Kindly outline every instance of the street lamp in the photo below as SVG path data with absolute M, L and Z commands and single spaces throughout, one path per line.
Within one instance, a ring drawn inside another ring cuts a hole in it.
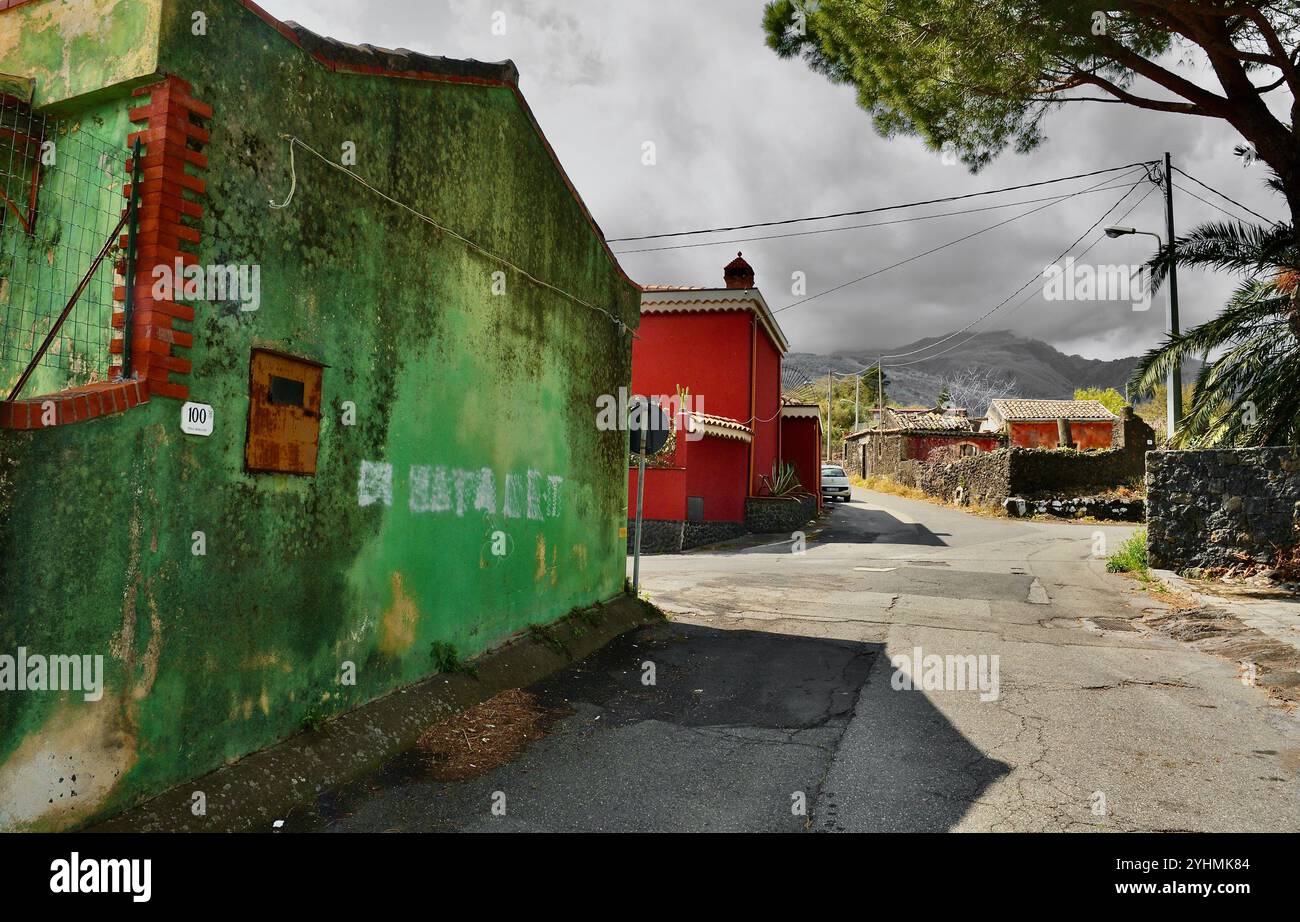
M 1167 436 L 1172 439 L 1182 415 L 1181 372 L 1181 363 L 1175 362 L 1170 367 L 1167 377 Z M 1157 233 L 1124 226 L 1112 225 L 1104 229 L 1107 236 L 1113 238 L 1129 235 L 1145 235 L 1154 237 L 1158 243 L 1158 251 L 1165 251 L 1164 239 Z M 1166 315 L 1168 332 L 1172 335 L 1177 335 L 1179 331 L 1178 308 L 1176 288 L 1171 287 L 1167 301 Z M 1173 269 L 1173 255 L 1170 251 L 1169 258 L 1171 273 Z

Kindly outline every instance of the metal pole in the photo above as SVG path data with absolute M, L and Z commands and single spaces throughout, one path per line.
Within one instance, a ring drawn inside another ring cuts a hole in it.
M 131 181 L 131 198 L 128 206 L 130 216 L 125 273 L 125 292 L 123 310 L 123 353 L 121 365 L 123 379 L 128 380 L 133 378 L 132 359 L 133 316 L 135 275 L 138 252 L 137 236 L 139 223 L 137 206 L 142 169 L 141 157 L 142 145 L 138 136 L 133 146 Z
M 878 405 L 877 424 L 876 428 L 883 429 L 883 356 L 878 359 Z
M 1175 230 L 1174 223 L 1172 169 L 1170 152 L 1165 152 L 1164 167 L 1168 256 L 1168 288 L 1167 325 L 1169 334 L 1174 337 L 1179 333 L 1178 294 L 1176 263 L 1174 252 Z M 1181 363 L 1176 361 L 1169 368 L 1167 384 L 1167 435 L 1172 439 L 1182 416 L 1182 384 Z
M 643 503 L 645 468 L 646 458 L 645 449 L 647 430 L 643 428 L 638 431 L 639 441 L 638 476 L 636 513 L 635 524 L 633 590 L 633 596 L 637 595 L 639 588 L 639 570 L 641 551 Z M 647 419 L 644 425 L 648 425 Z
M 830 452 L 831 446 L 831 429 L 833 402 L 833 373 L 828 373 L 828 398 L 827 419 L 826 442 L 826 451 L 825 458 L 828 462 L 831 458 Z
M 860 425 L 860 394 L 861 374 L 855 375 L 855 415 L 854 432 L 859 431 Z

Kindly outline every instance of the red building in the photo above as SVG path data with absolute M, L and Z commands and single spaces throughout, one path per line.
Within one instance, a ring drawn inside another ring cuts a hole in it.
M 678 413 L 674 443 L 647 470 L 643 518 L 660 522 L 683 523 L 684 545 L 689 546 L 743 533 L 747 498 L 766 494 L 763 477 L 770 476 L 777 460 L 793 462 L 805 492 L 820 495 L 820 423 L 817 407 L 787 404 L 781 396 L 781 362 L 789 344 L 754 282 L 754 270 L 739 256 L 724 268 L 724 288 L 643 286 L 641 321 L 633 347 L 632 392 L 650 397 L 673 397 L 683 388 L 687 393 L 686 412 Z M 631 471 L 629 498 L 634 516 L 636 470 Z
M 1077 449 L 1108 449 L 1122 444 L 1120 419 L 1097 400 L 1068 400 L 1000 398 L 991 402 L 987 417 L 982 427 L 985 431 L 1002 432 L 1012 446 L 1028 448 L 1038 447 L 1051 448 L 1061 447 L 1059 433 L 1067 428 L 1070 440 Z
M 885 408 L 883 426 L 850 434 L 845 441 L 845 463 L 865 477 L 875 475 L 890 475 L 905 461 L 930 461 L 941 453 L 951 457 L 971 456 L 1004 447 L 1004 438 L 998 433 L 977 431 L 964 412 L 944 413 L 935 408 Z

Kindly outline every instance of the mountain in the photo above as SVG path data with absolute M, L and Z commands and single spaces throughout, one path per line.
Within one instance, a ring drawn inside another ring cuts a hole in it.
M 1013 379 L 1016 384 L 1006 396 L 1049 398 L 1071 398 L 1078 387 L 1114 388 L 1122 394 L 1139 356 L 1108 360 L 1091 359 L 1076 355 L 1066 355 L 1044 341 L 1020 337 L 1006 330 L 979 333 L 959 348 L 918 365 L 890 368 L 886 360 L 887 394 L 890 401 L 901 404 L 933 404 L 946 379 L 968 369 L 986 370 L 997 378 Z M 787 385 L 798 383 L 800 378 L 818 379 L 831 371 L 849 375 L 874 365 L 878 352 L 843 351 L 828 355 L 793 353 L 786 355 Z M 886 354 L 911 353 L 945 338 L 938 336 L 887 349 Z M 1200 363 L 1190 363 L 1183 368 L 1184 382 L 1193 381 Z M 893 360 L 900 363 L 925 357 L 921 355 Z M 939 353 L 951 344 L 937 347 Z

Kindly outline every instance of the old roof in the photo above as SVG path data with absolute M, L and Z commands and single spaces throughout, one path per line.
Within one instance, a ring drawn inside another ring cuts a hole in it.
M 896 413 L 887 411 L 885 423 L 886 430 L 896 430 L 914 432 L 972 432 L 969 420 L 965 417 L 931 412 L 910 412 Z
M 869 428 L 851 433 L 844 438 L 848 440 L 856 440 L 874 432 L 896 433 L 903 432 L 915 434 L 974 434 L 976 431 L 967 417 L 942 413 L 930 408 L 890 408 L 885 409 L 884 425 L 881 429 Z
M 997 398 L 990 404 L 1005 421 L 1052 421 L 1063 418 L 1068 420 L 1109 421 L 1119 419 L 1098 400 L 1073 400 Z
M 321 35 L 293 21 L 283 22 L 295 34 L 301 47 L 313 55 L 340 64 L 377 69 L 389 74 L 416 73 L 517 85 L 519 77 L 518 69 L 512 61 L 482 62 L 472 59 L 460 59 L 424 54 L 402 48 L 389 49 L 367 44 L 355 45 Z

